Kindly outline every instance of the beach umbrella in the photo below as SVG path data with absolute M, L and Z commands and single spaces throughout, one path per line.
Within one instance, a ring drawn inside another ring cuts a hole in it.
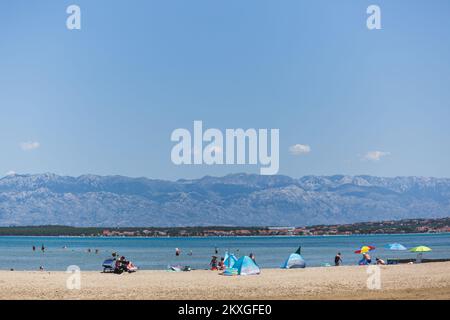
M 375 247 L 373 246 L 363 246 L 358 250 L 354 252 L 357 254 L 362 254 L 366 253 L 375 249 Z
M 409 250 L 412 252 L 420 253 L 432 251 L 432 249 L 426 246 L 417 246 L 419 247 L 415 247 Z
M 432 251 L 432 249 L 426 246 L 417 246 L 419 247 L 415 247 L 409 250 L 412 252 L 418 253 L 417 254 L 416 263 L 421 263 L 422 261 L 422 253 Z
M 399 243 L 394 243 L 386 245 L 386 249 L 387 247 L 388 249 L 398 251 L 407 250 L 407 248 L 401 244 Z

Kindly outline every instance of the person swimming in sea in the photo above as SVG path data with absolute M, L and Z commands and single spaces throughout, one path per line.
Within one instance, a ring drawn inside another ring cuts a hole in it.
M 178 248 L 176 248 L 175 251 L 175 255 L 178 256 L 181 254 L 181 250 Z

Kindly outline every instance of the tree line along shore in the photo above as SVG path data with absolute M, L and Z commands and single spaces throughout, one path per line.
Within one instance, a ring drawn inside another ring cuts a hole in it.
M 41 226 L 16 226 L 0 227 L 0 236 L 80 236 L 107 237 L 111 236 L 134 237 L 195 237 L 218 236 L 284 236 L 289 235 L 293 236 L 310 235 L 344 235 L 367 234 L 420 233 L 441 233 L 450 232 L 450 217 L 446 218 L 434 219 L 418 219 L 396 220 L 376 222 L 363 222 L 350 224 L 332 225 L 321 225 L 297 227 L 272 227 L 268 226 L 264 227 L 247 227 L 213 226 L 173 227 L 78 227 L 53 225 Z

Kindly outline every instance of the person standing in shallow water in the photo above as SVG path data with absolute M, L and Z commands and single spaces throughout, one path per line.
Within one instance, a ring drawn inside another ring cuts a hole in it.
M 45 252 L 45 246 L 42 244 L 41 248 L 42 252 Z
M 340 252 L 339 251 L 335 257 L 335 266 L 339 266 L 342 265 L 342 257 Z

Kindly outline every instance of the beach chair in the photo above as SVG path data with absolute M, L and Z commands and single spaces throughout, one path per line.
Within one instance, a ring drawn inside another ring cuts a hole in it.
M 393 258 L 395 259 L 390 258 L 392 259 L 387 259 L 387 265 L 394 265 L 399 264 L 399 259 Z
M 106 273 L 114 272 L 115 268 L 115 259 L 105 259 L 102 265 L 103 269 L 103 272 Z

